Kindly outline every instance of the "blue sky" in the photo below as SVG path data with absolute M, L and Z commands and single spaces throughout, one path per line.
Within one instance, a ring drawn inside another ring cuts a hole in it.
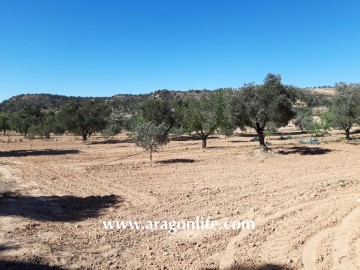
M 108 96 L 120 93 L 145 93 L 160 89 L 213 89 L 221 87 L 238 87 L 247 82 L 261 82 L 268 72 L 281 74 L 285 83 L 303 87 L 308 86 L 331 85 L 338 81 L 356 82 L 360 80 L 360 0 L 317 0 L 227 0 L 223 1 L 201 0 L 60 0 L 0 0 L 0 100 L 22 93 L 50 93 L 86 96 Z

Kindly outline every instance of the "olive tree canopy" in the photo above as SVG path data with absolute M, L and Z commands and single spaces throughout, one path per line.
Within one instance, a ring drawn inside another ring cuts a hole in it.
M 102 131 L 106 126 L 108 122 L 108 118 L 111 112 L 108 106 L 104 104 L 91 101 L 84 104 L 73 102 L 68 103 L 63 106 L 57 116 L 58 120 L 66 130 L 77 133 L 81 134 L 83 141 L 86 141 L 88 135 L 96 131 Z
M 259 142 L 262 149 L 267 150 L 264 137 L 264 131 L 268 123 L 271 123 L 276 127 L 286 126 L 295 115 L 295 113 L 292 108 L 292 105 L 295 101 L 295 92 L 293 87 L 282 84 L 280 75 L 268 74 L 265 79 L 263 84 L 259 85 L 251 84 L 244 85 L 240 90 L 235 92 L 231 102 L 231 105 L 234 123 L 241 128 L 250 127 L 255 129 L 259 137 Z
M 331 107 L 333 126 L 341 129 L 345 131 L 347 140 L 350 140 L 350 130 L 355 123 L 360 123 L 360 84 L 350 83 L 352 84 L 340 83 L 336 83 L 336 94 L 333 100 L 332 109 Z

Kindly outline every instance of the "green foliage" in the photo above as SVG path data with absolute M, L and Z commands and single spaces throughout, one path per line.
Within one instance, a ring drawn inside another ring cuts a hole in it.
M 235 126 L 232 119 L 230 103 L 228 92 L 229 91 L 223 90 L 214 93 L 212 98 L 212 96 L 209 97 L 214 99 L 214 104 L 216 111 L 218 126 L 217 130 L 221 134 L 225 135 L 226 137 L 231 136 L 232 136 L 236 127 Z
M 15 113 L 11 114 L 9 117 L 9 125 L 11 129 L 21 133 L 26 137 L 28 133 L 29 128 L 33 125 L 35 126 L 40 124 L 43 116 L 43 113 L 41 113 L 40 109 L 33 107 L 27 107 L 22 110 L 22 111 Z
M 332 119 L 334 127 L 339 128 L 345 131 L 347 140 L 350 140 L 350 130 L 355 123 L 360 123 L 360 84 L 356 84 L 336 83 L 336 94 L 334 98 L 331 110 L 332 114 Z
M 27 95 L 21 94 L 23 95 L 18 95 L 11 98 L 0 103 L 0 111 L 12 113 L 15 112 L 19 112 L 23 110 L 23 108 L 32 107 L 41 110 L 49 110 L 56 111 L 62 106 L 67 103 L 72 102 L 84 103 L 84 102 L 95 99 L 97 101 L 104 101 L 106 98 L 99 98 L 79 97 L 58 95 L 48 94 L 25 94 Z
M 319 120 L 320 121 L 314 121 L 313 129 L 311 131 L 312 134 L 316 136 L 320 136 L 323 137 L 328 134 L 331 129 L 332 125 L 331 112 L 327 111 L 329 112 L 326 112 L 318 114 Z
M 291 119 L 295 116 L 295 112 L 292 109 L 292 105 L 295 101 L 295 93 L 293 87 L 284 85 L 282 84 L 280 75 L 268 74 L 265 79 L 263 85 L 247 84 L 234 94 L 231 102 L 232 104 L 232 113 L 235 125 L 239 126 L 240 128 L 251 127 L 255 129 L 259 136 L 259 143 L 262 148 L 266 149 L 264 138 L 264 131 L 267 124 L 271 122 L 276 127 L 286 126 Z
M 35 139 L 36 136 L 44 137 L 48 139 L 51 133 L 62 134 L 64 131 L 58 123 L 57 123 L 55 115 L 53 112 L 41 113 L 37 110 L 25 110 L 19 113 L 15 113 L 10 116 L 9 121 L 11 129 L 15 130 L 18 132 L 24 133 L 24 135 L 31 139 Z
M 88 135 L 92 133 L 98 131 L 102 131 L 106 127 L 110 113 L 109 107 L 104 104 L 91 101 L 82 105 L 78 103 L 71 102 L 63 106 L 57 116 L 58 121 L 62 124 L 63 128 L 69 131 L 77 134 L 81 134 L 83 141 L 86 141 Z
M 124 129 L 130 131 L 135 131 L 137 126 L 141 125 L 141 124 L 145 123 L 144 119 L 143 119 L 142 115 L 133 115 L 129 117 L 125 119 L 124 118 L 123 125 Z
M 147 122 L 137 127 L 133 137 L 135 139 L 136 145 L 137 145 L 145 149 L 145 150 L 150 152 L 150 161 L 152 161 L 152 153 L 156 151 L 157 151 L 160 146 L 165 144 L 169 141 L 168 134 L 168 126 L 164 123 L 159 124 L 161 125 L 157 125 L 151 122 Z
M 36 135 L 40 135 L 42 133 L 40 127 L 35 125 L 31 125 L 28 130 L 28 134 L 27 135 L 28 139 L 32 140 L 36 138 Z
M 330 104 L 329 96 L 328 95 L 320 94 L 310 91 L 307 89 L 298 89 L 300 90 L 296 91 L 296 99 L 305 103 L 308 108 L 311 108 L 319 106 L 323 106 L 328 107 Z M 331 87 L 327 87 L 325 88 L 329 88 Z
M 50 134 L 53 133 L 57 135 L 59 134 L 63 134 L 65 131 L 58 122 L 56 116 L 54 112 L 48 112 L 46 113 L 45 113 L 40 124 L 39 126 L 38 124 L 38 134 L 36 135 L 40 135 L 42 138 L 44 137 L 48 139 L 50 138 Z
M 202 138 L 202 147 L 205 148 L 206 146 L 206 140 L 209 135 L 214 133 L 217 128 L 222 128 L 225 132 L 229 127 L 229 123 L 230 121 L 226 112 L 226 107 L 224 93 L 220 92 L 216 93 L 213 93 L 210 95 L 199 100 L 193 99 L 189 101 L 189 105 L 184 111 L 183 125 L 186 131 L 190 133 L 194 131 Z
M 163 91 L 154 98 L 151 98 L 146 101 L 141 108 L 142 116 L 145 122 L 151 122 L 157 125 L 164 123 L 167 127 L 168 125 L 169 131 L 175 124 L 175 112 L 174 105 L 171 98 L 169 91 Z
M 113 137 L 121 132 L 121 125 L 117 123 L 111 123 L 110 125 L 109 123 L 103 131 L 104 135 L 106 135 L 108 137 Z
M 7 130 L 11 129 L 10 128 L 9 117 L 6 115 L 0 115 L 0 130 L 2 130 L 5 136 Z
M 274 135 L 277 131 L 277 129 L 276 124 L 275 126 L 272 122 L 268 122 L 270 123 L 267 123 L 264 131 L 264 135 L 270 138 L 270 136 Z
M 307 131 L 313 130 L 314 128 L 315 123 L 310 109 L 304 108 L 300 108 L 302 109 L 298 109 L 296 113 L 296 117 L 294 120 L 294 125 L 299 128 L 302 132 Z

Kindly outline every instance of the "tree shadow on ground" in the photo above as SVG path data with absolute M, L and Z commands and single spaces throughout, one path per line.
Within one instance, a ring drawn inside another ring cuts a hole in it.
M 276 132 L 271 135 L 272 136 L 285 136 L 302 135 L 307 134 L 307 132 L 297 131 L 292 131 L 290 132 Z M 238 134 L 233 134 L 232 137 L 254 137 L 259 135 L 256 133 L 240 133 Z
M 324 148 L 314 147 L 310 147 L 294 146 L 296 147 L 292 147 L 285 150 L 280 151 L 277 153 L 284 155 L 294 154 L 307 155 L 321 155 L 329 153 L 333 151 L 334 150 Z
M 230 137 L 254 137 L 259 135 L 256 133 L 237 133 L 239 134 L 234 134 Z
M 61 270 L 64 269 L 58 266 L 51 266 L 34 262 L 22 262 L 16 261 L 0 260 L 0 269 L 7 270 L 20 270 L 24 269 L 29 270 Z
M 102 210 L 121 202 L 121 199 L 117 196 L 113 195 L 101 196 L 90 196 L 85 198 L 72 196 L 37 196 L 39 197 L 30 196 L 14 195 L 4 198 L 0 203 L 0 216 L 21 216 L 35 220 L 43 221 L 64 222 L 71 222 L 84 220 L 90 218 L 99 216 Z
M 204 149 L 226 149 L 231 148 L 233 147 L 227 146 L 208 146 Z
M 192 163 L 197 162 L 193 159 L 169 159 L 165 160 L 157 161 L 156 163 L 164 164 L 179 163 Z
M 274 133 L 274 135 L 279 136 L 287 136 L 300 135 L 309 134 L 305 131 L 292 131 L 290 132 L 278 132 Z
M 191 136 L 187 135 L 181 135 L 179 136 L 173 137 L 172 136 L 171 141 L 194 141 L 201 140 L 201 137 L 200 136 L 192 135 Z M 215 139 L 219 139 L 219 137 L 217 136 L 210 136 L 206 139 L 208 140 Z
M 247 143 L 251 141 L 249 140 L 245 141 L 247 140 L 233 140 L 229 142 L 234 143 Z
M 275 264 L 263 264 L 265 265 L 255 266 L 244 266 L 236 265 L 230 268 L 232 270 L 291 270 L 288 267 Z M 211 267 L 207 268 L 200 268 L 203 270 L 217 270 L 220 268 L 216 267 Z
M 43 150 L 16 150 L 4 151 L 0 151 L 0 157 L 17 157 L 36 156 L 57 155 L 64 155 L 73 154 L 77 154 L 81 151 L 77 150 L 60 150 L 47 149 Z
M 135 142 L 134 139 L 126 139 L 122 140 L 114 139 L 108 139 L 110 140 L 100 141 L 91 141 L 87 142 L 87 144 L 92 145 L 98 145 L 115 144 L 129 143 L 133 143 Z
M 1 252 L 5 251 L 9 249 L 6 245 L 0 245 L 0 252 Z M 1 268 L 0 267 L 0 269 L 1 269 Z

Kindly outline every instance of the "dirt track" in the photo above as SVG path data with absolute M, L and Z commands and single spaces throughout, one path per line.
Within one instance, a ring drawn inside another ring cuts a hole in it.
M 263 154 L 256 151 L 257 145 L 250 141 L 251 137 L 215 138 L 208 141 L 209 149 L 201 150 L 201 141 L 173 141 L 155 155 L 152 167 L 148 161 L 148 155 L 127 140 L 125 135 L 121 135 L 112 144 L 107 144 L 100 138 L 92 138 L 88 144 L 84 144 L 70 136 L 46 141 L 0 143 L 0 157 L 2 178 L 14 183 L 18 191 L 8 198 L 3 198 L 0 207 L 0 255 L 3 261 L 20 261 L 30 264 L 48 264 L 66 269 L 340 269 L 360 269 L 360 190 L 359 145 L 333 141 L 338 135 L 325 138 L 326 143 L 316 146 L 306 146 L 298 144 L 299 139 L 283 140 L 272 137 L 272 154 Z M 255 219 L 256 229 L 252 231 L 181 231 L 173 235 L 164 231 L 104 230 L 102 220 L 193 220 L 197 216 L 210 216 L 216 220 L 232 220 Z

